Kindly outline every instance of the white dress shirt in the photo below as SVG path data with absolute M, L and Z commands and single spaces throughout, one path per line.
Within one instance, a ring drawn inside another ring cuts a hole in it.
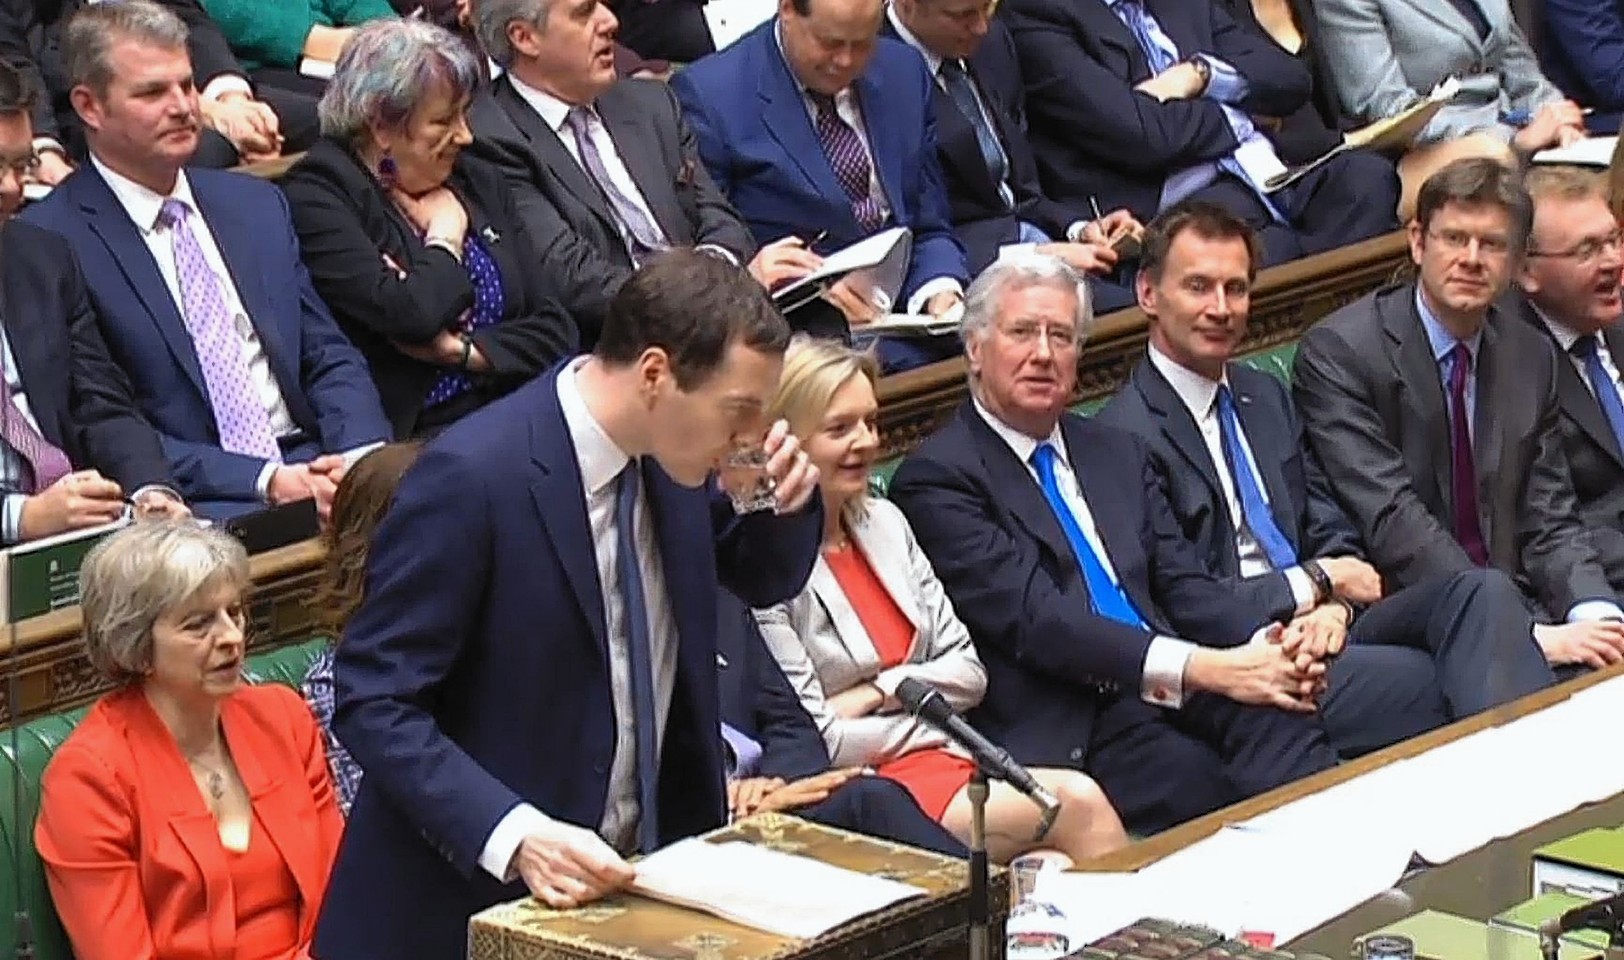
M 583 482 L 583 496 L 595 549 L 596 570 L 604 613 L 616 731 L 605 809 L 597 828 L 599 835 L 623 854 L 635 849 L 640 815 L 636 755 L 637 749 L 625 605 L 619 587 L 616 517 L 618 478 L 630 460 L 591 414 L 577 383 L 576 372 L 584 358 L 558 376 L 557 391 L 563 416 L 579 465 Z M 634 533 L 648 619 L 656 714 L 656 757 L 661 749 L 676 677 L 678 638 L 646 493 L 642 492 L 634 509 Z M 487 840 L 478 863 L 501 882 L 510 881 L 509 864 L 524 837 L 545 827 L 552 819 L 529 803 L 521 803 L 502 819 Z M 559 776 L 572 776 L 569 770 L 560 770 Z
M 1186 640 L 1157 634 L 1151 640 L 1142 669 L 1140 697 L 1150 704 L 1170 708 L 1180 707 L 1184 699 L 1184 674 L 1189 658 L 1199 646 Z M 1058 423 L 1045 441 L 1056 449 L 1055 467 L 1056 479 L 1062 500 L 1070 510 L 1113 585 L 1120 585 L 1108 552 L 1099 536 L 1093 517 L 1070 463 L 1063 434 Z M 1037 485 L 1042 483 L 1031 459 L 1040 442 L 1002 422 L 975 399 L 975 409 L 996 434 L 1008 445 Z
M 1242 508 L 1224 452 L 1217 403 L 1218 388 L 1221 384 L 1227 386 L 1227 375 L 1221 381 L 1213 381 L 1176 363 L 1151 345 L 1148 350 L 1151 363 L 1167 380 L 1198 426 L 1209 458 L 1219 481 L 1232 527 L 1235 531 L 1240 576 L 1250 578 L 1272 573 L 1274 569 L 1261 545 L 1245 523 Z M 1295 566 L 1283 571 L 1300 615 L 1314 606 L 1315 591 L 1311 580 L 1301 568 Z M 1266 503 L 1270 502 L 1269 493 L 1242 425 L 1238 438 L 1246 459 L 1244 469 L 1249 470 Z

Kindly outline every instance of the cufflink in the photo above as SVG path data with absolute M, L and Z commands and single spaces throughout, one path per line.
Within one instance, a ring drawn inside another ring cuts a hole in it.
M 728 661 L 724 655 L 719 652 L 716 655 L 716 661 L 718 668 L 725 669 L 728 665 Z

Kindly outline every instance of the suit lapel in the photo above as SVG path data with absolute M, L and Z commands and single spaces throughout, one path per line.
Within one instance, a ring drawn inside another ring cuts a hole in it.
M 757 94 L 763 102 L 763 119 L 769 132 L 800 171 L 813 185 L 818 197 L 843 199 L 847 195 L 839 183 L 816 134 L 801 91 L 775 41 L 774 21 L 768 21 L 757 36 L 761 55 L 770 59 L 765 81 Z M 848 225 L 848 232 L 859 231 L 849 203 L 835 201 L 832 206 L 840 210 Z
M 809 581 L 814 596 L 824 611 L 839 641 L 853 663 L 868 665 L 878 663 L 879 654 L 853 606 L 821 553 Z
M 1464 14 L 1457 8 L 1452 0 L 1406 0 L 1413 9 L 1452 33 L 1460 36 L 1473 46 L 1474 50 L 1482 52 L 1484 40 L 1479 35 L 1477 30 Z M 1480 10 L 1488 21 L 1491 29 L 1491 37 L 1496 27 L 1495 20 L 1482 5 L 1478 4 Z M 1476 4 L 1477 0 L 1467 0 Z
M 44 437 L 65 449 L 70 449 L 63 426 L 70 428 L 69 411 L 56 403 L 56 399 L 69 400 L 62 387 L 61 372 L 49 369 L 49 360 L 43 338 L 48 327 L 41 323 L 40 309 L 17 261 L 8 260 L 9 270 L 0 266 L 0 323 L 31 412 Z M 61 317 L 53 317 L 45 322 L 64 327 L 62 337 L 65 342 L 69 334 Z
M 1084 21 L 1090 21 L 1087 31 L 1100 45 L 1114 49 L 1127 64 L 1127 75 L 1130 82 L 1137 83 L 1152 76 L 1148 59 L 1134 34 L 1105 4 L 1092 0 L 1076 5 Z M 1165 23 L 1157 13 L 1158 22 Z
M 141 232 L 95 167 L 88 164 L 66 182 L 86 216 L 86 223 L 108 250 L 153 321 L 154 325 L 177 363 L 191 381 L 204 401 L 208 403 L 208 394 L 195 347 L 174 299 L 162 276 Z
M 529 480 L 531 495 L 582 615 L 588 625 L 603 663 L 608 663 L 605 615 L 594 547 L 583 491 L 584 483 L 555 389 L 543 390 L 543 399 L 530 427 L 531 460 L 536 468 Z M 559 368 L 546 378 L 550 387 L 556 387 L 556 376 L 568 374 L 567 368 Z
M 1296 505 L 1282 467 L 1293 451 L 1281 449 L 1280 441 L 1284 439 L 1284 423 L 1276 420 L 1263 408 L 1264 400 L 1253 394 L 1249 388 L 1236 384 L 1232 377 L 1231 386 L 1236 402 L 1238 418 L 1268 497 L 1270 512 L 1277 526 L 1296 551 L 1301 549 Z
M 559 137 L 504 77 L 497 82 L 494 95 L 511 120 L 528 141 L 533 152 L 543 166 L 557 178 L 560 184 L 603 221 L 612 236 L 619 237 L 619 228 L 608 207 L 606 199 L 578 162 L 563 145 Z
M 1384 331 L 1394 345 L 1393 362 L 1398 371 L 1398 388 L 1402 391 L 1427 447 L 1442 454 L 1427 457 L 1433 468 L 1433 481 L 1442 501 L 1451 503 L 1450 433 L 1443 391 L 1437 364 L 1414 302 L 1414 285 L 1405 285 L 1393 293 L 1377 298 L 1377 308 L 1382 317 Z
M 1584 378 L 1575 367 L 1573 356 L 1563 349 L 1545 322 L 1522 297 L 1509 302 L 1508 309 L 1521 315 L 1521 319 L 1537 329 L 1551 344 L 1557 355 L 1556 385 L 1559 409 L 1570 419 L 1598 446 L 1617 462 L 1624 465 L 1624 455 L 1612 431 L 1597 397 L 1592 393 Z M 1624 337 L 1614 324 L 1603 330 L 1602 338 L 1616 358 L 1620 355 L 1617 351 L 1624 346 Z
M 1215 502 L 1222 504 L 1224 499 L 1216 468 L 1197 424 L 1171 385 L 1147 359 L 1141 362 L 1132 375 L 1132 384 L 1138 390 L 1148 409 L 1157 420 L 1169 446 L 1193 468 L 1207 486 Z M 1220 514 L 1226 521 L 1228 516 L 1226 508 Z M 1233 538 L 1232 529 L 1228 535 Z
M 1000 501 L 1016 520 L 1058 559 L 1075 567 L 1075 555 L 1060 523 L 1037 481 L 1004 440 L 995 433 L 969 401 L 959 411 L 977 445 L 980 458 L 988 474 L 991 489 L 997 491 Z
M 671 174 L 665 167 L 658 152 L 657 133 L 643 116 L 634 111 L 620 109 L 614 96 L 616 87 L 597 101 L 599 113 L 631 178 L 665 235 L 674 241 L 687 235 L 686 219 L 676 204 L 674 194 L 668 189 L 650 189 L 661 184 L 670 182 Z

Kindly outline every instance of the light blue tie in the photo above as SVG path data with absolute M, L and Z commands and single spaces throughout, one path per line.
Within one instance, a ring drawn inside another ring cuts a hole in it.
M 634 521 L 640 478 L 638 458 L 632 458 L 620 475 L 616 509 L 617 573 L 623 603 L 628 645 L 636 746 L 636 765 L 640 811 L 638 833 L 639 850 L 646 854 L 658 849 L 658 744 L 651 641 Z
M 1130 600 L 1113 580 L 1084 534 L 1077 519 L 1061 494 L 1055 468 L 1057 452 L 1050 443 L 1042 443 L 1033 451 L 1032 460 L 1037 470 L 1043 491 L 1063 529 L 1083 570 L 1092 609 L 1098 615 L 1138 628 L 1146 628 L 1146 624 Z
M 1241 442 L 1242 433 L 1231 391 L 1227 385 L 1219 385 L 1217 403 L 1222 444 L 1228 469 L 1241 503 L 1244 524 L 1263 549 L 1272 567 L 1277 570 L 1284 570 L 1297 565 L 1296 549 L 1275 522 L 1259 482 Z
M 1621 451 L 1624 451 L 1624 402 L 1620 399 L 1617 387 L 1603 366 L 1598 350 L 1598 339 L 1595 334 L 1577 339 L 1571 349 L 1574 355 L 1582 359 L 1587 378 L 1604 412 Z

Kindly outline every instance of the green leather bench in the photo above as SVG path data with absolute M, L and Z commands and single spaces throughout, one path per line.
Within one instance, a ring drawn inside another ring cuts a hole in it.
M 4 780 L 0 787 L 0 852 L 5 858 L 0 867 L 0 957 L 14 956 L 16 935 L 14 917 L 20 906 L 30 915 L 36 960 L 73 960 L 69 941 L 55 914 L 41 863 L 32 846 L 33 826 L 38 809 L 40 778 L 55 749 L 64 741 L 89 709 L 82 708 L 37 719 L 18 728 L 18 754 L 13 756 L 10 730 L 0 733 L 0 756 L 6 761 L 0 768 Z M 327 643 L 323 637 L 302 644 L 287 646 L 249 658 L 246 673 L 251 683 L 278 682 L 297 689 L 310 663 Z M 21 785 L 20 806 L 13 794 L 14 782 Z M 14 864 L 21 863 L 20 891 Z

